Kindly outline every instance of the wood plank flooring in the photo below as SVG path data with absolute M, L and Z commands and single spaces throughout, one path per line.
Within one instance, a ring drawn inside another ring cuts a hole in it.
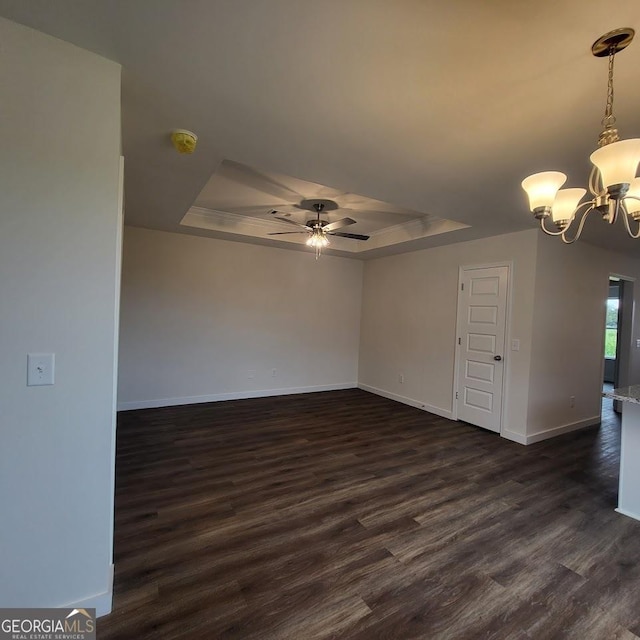
M 527 447 L 512 443 L 484 430 L 448 420 L 357 390 L 300 395 L 120 413 L 118 426 L 114 613 L 98 621 L 99 640 L 163 639 L 290 640 L 456 640 L 492 638 L 498 640 L 630 640 L 640 635 L 640 523 L 615 513 L 620 420 L 610 411 L 603 425 Z

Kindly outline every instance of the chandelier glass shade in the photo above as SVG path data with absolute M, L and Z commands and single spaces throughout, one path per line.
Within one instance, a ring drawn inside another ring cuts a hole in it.
M 599 57 L 607 56 L 609 63 L 607 102 L 597 149 L 590 156 L 592 167 L 588 186 L 591 198 L 581 203 L 587 189 L 561 189 L 567 179 L 566 174 L 556 171 L 548 171 L 531 175 L 522 181 L 522 186 L 529 198 L 529 207 L 535 218 L 539 220 L 542 231 L 548 235 L 560 236 L 563 242 L 570 244 L 580 237 L 587 217 L 594 211 L 599 212 L 605 221 L 612 224 L 621 217 L 629 237 L 640 238 L 640 179 L 636 174 L 640 160 L 640 139 L 630 139 L 620 140 L 615 124 L 616 120 L 613 114 L 613 72 L 615 54 L 627 47 L 634 35 L 634 29 L 625 28 L 606 33 L 591 46 L 593 55 Z M 549 217 L 556 228 L 549 229 L 545 223 Z M 578 227 L 571 237 L 568 232 L 572 226 Z
M 626 199 L 625 200 L 625 204 L 627 211 L 632 217 L 635 220 L 640 220 L 640 177 L 633 180 L 630 184 Z

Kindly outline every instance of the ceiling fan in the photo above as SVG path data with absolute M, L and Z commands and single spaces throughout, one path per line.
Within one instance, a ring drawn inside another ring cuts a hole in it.
M 279 235 L 303 233 L 308 234 L 307 245 L 315 249 L 316 259 L 320 256 L 322 249 L 329 245 L 328 235 L 337 236 L 364 241 L 369 239 L 369 235 L 346 233 L 337 230 L 356 223 L 352 218 L 346 217 L 334 222 L 329 222 L 320 218 L 321 212 L 335 210 L 339 208 L 338 204 L 331 200 L 318 199 L 314 200 L 304 200 L 296 207 L 304 210 L 315 211 L 317 217 L 302 224 L 288 218 L 279 216 L 277 210 L 271 211 L 275 219 L 294 225 L 303 230 L 284 232 L 272 232 L 267 235 Z

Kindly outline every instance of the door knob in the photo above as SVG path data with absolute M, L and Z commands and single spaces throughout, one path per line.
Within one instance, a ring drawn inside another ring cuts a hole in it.
M 495 355 L 493 359 L 496 361 L 501 361 L 502 359 L 503 358 L 499 355 Z

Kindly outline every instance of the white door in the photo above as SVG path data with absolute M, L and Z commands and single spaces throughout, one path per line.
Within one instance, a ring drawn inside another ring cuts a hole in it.
M 459 286 L 457 352 L 457 377 L 455 391 L 458 419 L 500 433 L 501 418 L 507 296 L 509 269 L 506 265 L 498 267 L 462 269 Z

